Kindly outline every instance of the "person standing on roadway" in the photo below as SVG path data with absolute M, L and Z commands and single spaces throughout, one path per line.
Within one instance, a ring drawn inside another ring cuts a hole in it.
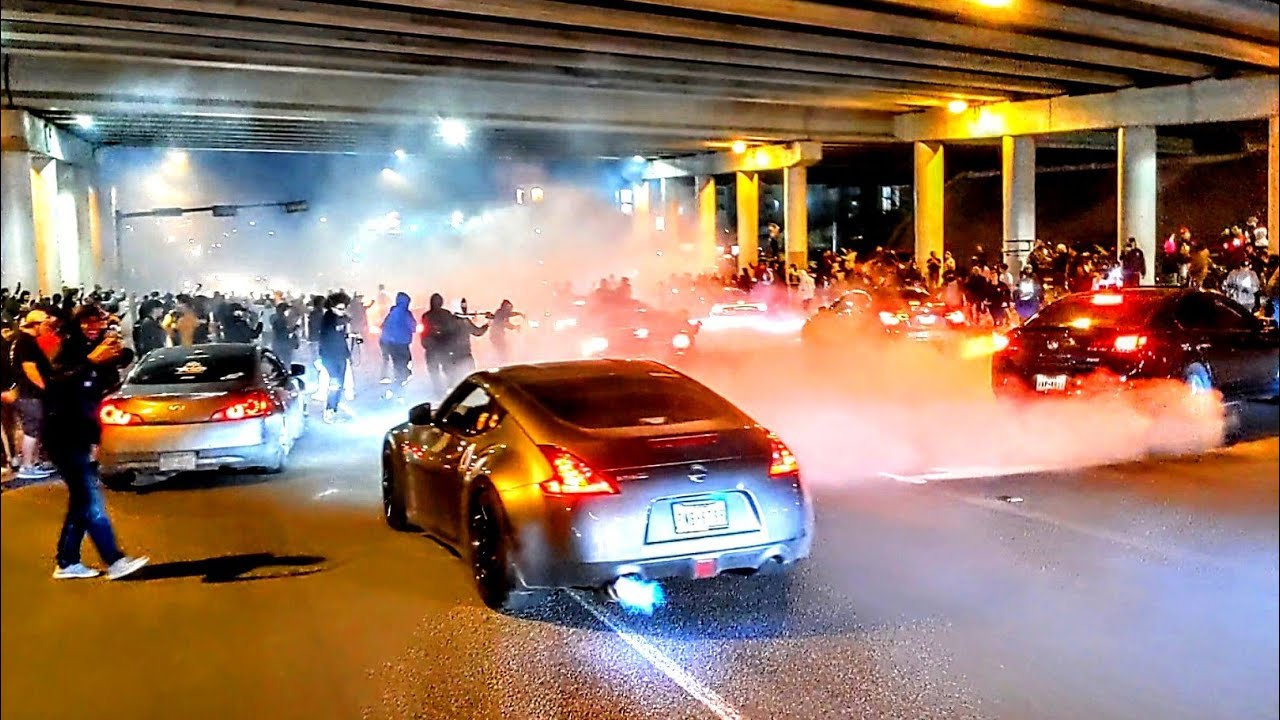
M 450 383 L 455 385 L 475 369 L 475 363 L 471 348 L 471 338 L 483 336 L 490 326 L 487 322 L 484 326 L 476 326 L 469 317 L 453 315 L 454 330 L 452 334 L 452 342 L 448 352 L 448 378 Z
M 456 330 L 456 317 L 444 307 L 444 298 L 440 293 L 433 293 L 430 298 L 428 311 L 422 315 L 423 332 L 421 341 L 426 357 L 427 373 L 432 382 L 435 393 L 442 398 L 447 391 L 448 371 L 450 364 L 449 353 L 454 341 L 453 337 Z
M 106 319 L 97 313 L 85 313 L 67 327 L 65 341 L 52 363 L 45 394 L 45 419 L 59 431 L 45 437 L 45 449 L 68 489 L 68 507 L 57 546 L 54 579 L 76 579 L 97 577 L 102 572 L 81 563 L 81 546 L 86 533 L 90 536 L 101 558 L 108 566 L 106 573 L 109 579 L 119 579 L 135 572 L 149 562 L 147 557 L 129 557 L 119 548 L 98 484 L 98 468 L 92 454 L 101 432 L 98 417 L 98 404 L 119 378 L 119 369 L 132 361 L 132 352 L 123 346 L 117 334 L 105 333 Z
M 390 358 L 391 370 L 394 374 L 394 381 L 400 385 L 406 384 L 412 372 L 412 357 L 410 348 L 417 325 L 410 308 L 411 298 L 407 293 L 399 292 L 396 297 L 394 305 L 383 320 L 380 337 L 380 345 L 383 355 Z M 390 381 L 389 376 L 384 382 Z
M 322 365 L 328 376 L 328 391 L 323 418 L 324 422 L 331 423 L 335 421 L 344 390 L 347 368 L 350 357 L 350 348 L 348 340 L 349 321 L 346 310 L 350 300 L 342 291 L 330 295 L 327 300 L 327 309 L 322 316 L 319 324 L 318 351 Z

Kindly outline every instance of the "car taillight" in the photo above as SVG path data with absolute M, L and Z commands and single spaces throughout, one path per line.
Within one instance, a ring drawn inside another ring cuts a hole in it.
M 1147 336 L 1137 335 L 1121 335 L 1114 338 L 1113 349 L 1117 352 L 1134 352 L 1146 346 L 1148 341 Z
M 214 412 L 211 417 L 211 421 L 232 421 L 267 416 L 276 410 L 276 404 L 274 398 L 265 391 L 258 390 L 240 397 L 234 402 Z
M 143 420 L 140 416 L 123 410 L 116 402 L 110 401 L 106 401 L 100 406 L 99 413 L 99 420 L 103 425 L 120 426 L 143 424 Z
M 539 447 L 552 469 L 553 476 L 539 484 L 545 495 L 590 495 L 617 494 L 619 489 L 612 479 L 600 472 L 595 470 L 582 460 L 563 448 L 557 446 L 545 445 Z
M 999 353 L 1009 349 L 1011 342 L 1009 336 L 999 333 L 992 333 L 992 348 L 994 353 Z
M 771 454 L 771 463 L 769 469 L 769 475 L 774 478 L 799 474 L 798 460 L 790 450 L 777 435 L 770 433 L 769 438 Z

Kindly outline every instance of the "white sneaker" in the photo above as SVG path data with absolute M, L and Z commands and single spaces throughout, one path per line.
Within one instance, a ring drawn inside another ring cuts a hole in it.
M 77 563 L 69 566 L 56 568 L 52 575 L 53 579 L 84 579 L 97 577 L 102 573 L 98 570 L 87 566 L 81 563 Z
M 119 559 L 108 567 L 106 573 L 109 580 L 117 580 L 127 576 L 139 570 L 149 562 L 149 557 L 143 556 L 134 558 L 125 556 Z
M 393 382 L 392 378 L 388 377 L 384 377 L 379 380 L 380 384 L 390 384 Z
M 53 472 L 38 466 L 25 466 L 20 468 L 16 474 L 16 478 L 21 479 L 42 479 L 50 477 Z
M 322 419 L 325 424 L 333 424 L 335 421 L 335 413 L 333 410 L 325 409 L 323 413 Z

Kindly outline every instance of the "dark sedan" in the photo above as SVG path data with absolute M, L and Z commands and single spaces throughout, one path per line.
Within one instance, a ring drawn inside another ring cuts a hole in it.
M 802 332 L 802 338 L 809 342 L 847 338 L 851 334 L 873 332 L 920 341 L 933 341 L 949 337 L 952 331 L 964 329 L 969 325 L 965 314 L 959 310 L 948 311 L 944 304 L 925 290 L 913 287 L 897 288 L 886 287 L 869 290 L 853 290 L 844 294 L 809 320 Z
M 1193 391 L 1218 390 L 1228 401 L 1277 397 L 1280 377 L 1280 332 L 1219 293 L 1175 288 L 1135 288 L 1125 290 L 1072 294 L 1048 306 L 1007 336 L 998 336 L 992 363 L 992 383 L 997 396 L 1016 396 L 1030 394 L 1082 394 L 1125 387 L 1137 380 L 1174 379 L 1185 381 Z

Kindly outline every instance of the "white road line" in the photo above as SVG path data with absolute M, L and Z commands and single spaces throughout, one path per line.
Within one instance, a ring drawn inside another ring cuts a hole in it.
M 643 637 L 627 629 L 625 625 L 613 620 L 575 591 L 568 591 L 568 595 L 616 634 L 636 652 L 658 670 L 664 674 L 721 720 L 746 720 L 744 716 L 715 692 L 697 680 L 676 662 Z
M 1073 531 L 1080 534 L 1125 546 L 1138 551 L 1156 555 L 1172 560 L 1210 566 L 1244 574 L 1256 574 L 1260 571 L 1258 566 L 1226 559 L 1198 551 L 1148 541 L 1121 533 L 1055 517 L 1018 505 L 1012 505 L 1007 502 L 993 499 L 963 495 L 956 493 L 954 497 L 968 504 L 989 510 L 1013 515 L 1026 519 Z M 1263 571 L 1269 575 L 1275 572 Z

